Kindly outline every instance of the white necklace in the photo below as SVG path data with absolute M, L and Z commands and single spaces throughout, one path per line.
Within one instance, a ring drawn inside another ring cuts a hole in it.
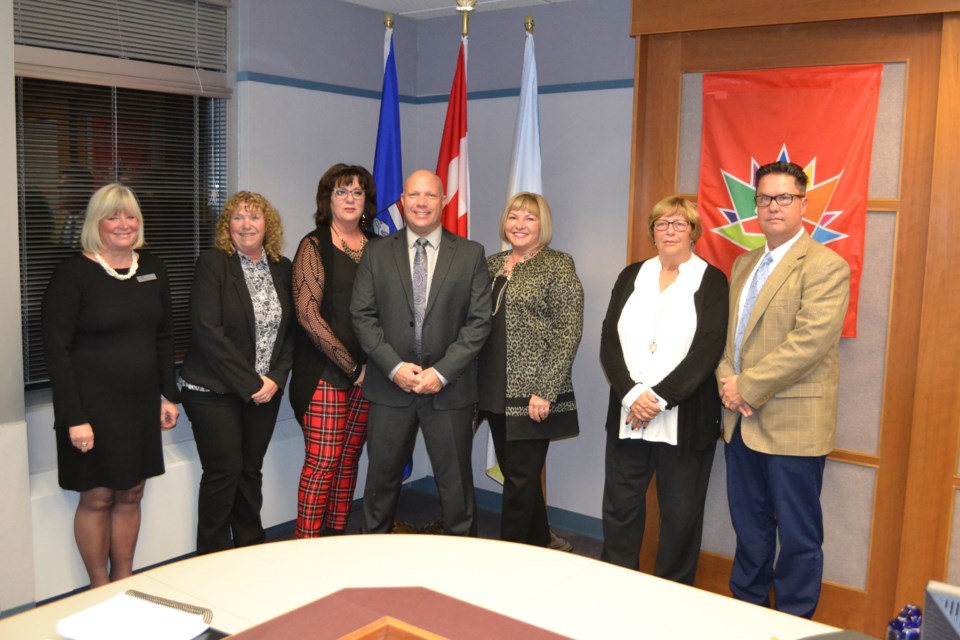
M 128 280 L 136 274 L 138 267 L 138 260 L 136 252 L 131 249 L 131 266 L 126 274 L 120 274 L 103 259 L 99 253 L 94 252 L 94 257 L 107 274 L 116 279 L 122 281 Z

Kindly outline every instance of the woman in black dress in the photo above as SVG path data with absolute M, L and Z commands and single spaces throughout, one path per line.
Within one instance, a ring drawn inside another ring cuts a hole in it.
M 98 189 L 89 202 L 81 235 L 83 252 L 62 262 L 46 290 L 42 309 L 44 344 L 53 393 L 60 487 L 81 493 L 75 516 L 75 539 L 93 587 L 131 575 L 140 522 L 140 506 L 146 479 L 164 473 L 161 430 L 175 427 L 178 415 L 174 367 L 170 294 L 163 262 L 149 254 L 135 251 L 143 244 L 143 219 L 134 193 L 123 185 L 111 184 Z
M 293 335 L 291 288 L 291 261 L 281 254 L 283 233 L 278 212 L 262 194 L 241 191 L 227 201 L 217 224 L 214 248 L 201 254 L 197 260 L 191 298 L 192 341 L 181 371 L 183 405 L 191 422 L 203 471 L 200 484 L 198 504 L 197 553 L 202 554 L 260 543 L 265 537 L 260 514 L 262 503 L 262 464 L 275 427 L 284 386 L 292 363 Z
M 494 254 L 487 259 L 493 295 L 493 320 L 491 333 L 479 357 L 480 392 L 479 409 L 488 420 L 503 480 L 503 503 L 501 515 L 501 539 L 547 547 L 551 536 L 540 478 L 550 441 L 575 436 L 579 431 L 577 410 L 572 383 L 572 366 L 581 339 L 583 318 L 583 291 L 571 256 L 548 247 L 552 237 L 552 214 L 548 203 L 540 194 L 521 192 L 512 197 L 505 206 L 500 225 L 501 239 L 511 245 L 510 250 Z

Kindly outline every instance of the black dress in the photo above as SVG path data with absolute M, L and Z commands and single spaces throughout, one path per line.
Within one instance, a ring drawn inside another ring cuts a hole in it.
M 160 420 L 160 395 L 176 402 L 170 296 L 165 267 L 158 258 L 141 252 L 136 276 L 122 281 L 108 275 L 99 264 L 79 254 L 60 263 L 45 293 L 42 310 L 44 347 L 52 385 L 60 487 L 81 492 L 98 487 L 122 490 L 131 488 L 144 479 L 164 473 Z M 90 422 L 94 433 L 94 449 L 84 454 L 71 445 L 68 427 Z

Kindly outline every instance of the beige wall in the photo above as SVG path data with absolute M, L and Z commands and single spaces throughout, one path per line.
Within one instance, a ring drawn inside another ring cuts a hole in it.
M 8 610 L 33 602 L 32 536 L 26 429 L 24 410 L 19 292 L 19 270 L 17 220 L 17 181 L 12 0 L 0 0 L 0 122 L 0 224 L 6 231 L 0 235 L 0 290 L 4 299 L 0 309 L 0 368 L 0 502 L 0 547 L 3 557 L 0 573 L 0 609 Z

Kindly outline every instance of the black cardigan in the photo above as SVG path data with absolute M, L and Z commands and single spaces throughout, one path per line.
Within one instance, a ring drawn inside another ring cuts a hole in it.
M 694 304 L 697 316 L 697 327 L 688 353 L 674 369 L 651 389 L 666 401 L 668 409 L 678 406 L 678 453 L 703 450 L 714 445 L 721 432 L 721 406 L 714 375 L 715 369 L 722 355 L 726 339 L 729 299 L 727 279 L 719 269 L 708 264 L 699 287 L 694 296 Z M 606 425 L 607 430 L 619 432 L 622 400 L 637 383 L 631 377 L 624 359 L 618 329 L 619 320 L 624 306 L 634 291 L 635 281 L 643 261 L 628 266 L 620 274 L 616 282 L 602 327 L 600 354 L 601 364 L 611 386 Z
M 308 234 L 301 243 L 295 260 L 299 259 L 299 252 L 318 250 L 323 267 L 325 280 L 324 295 L 321 305 L 320 314 L 328 323 L 334 333 L 358 365 L 366 364 L 367 358 L 354 334 L 349 308 L 355 270 L 337 270 L 335 256 L 339 250 L 334 247 L 330 225 L 325 223 Z M 316 346 L 298 321 L 296 331 L 292 374 L 290 383 L 289 400 L 298 421 L 302 421 L 320 379 L 337 389 L 350 389 L 355 381 Z M 317 239 L 316 245 L 305 240 L 312 237 Z M 376 238 L 371 233 L 363 231 L 368 239 Z M 350 259 L 340 252 L 345 260 Z

